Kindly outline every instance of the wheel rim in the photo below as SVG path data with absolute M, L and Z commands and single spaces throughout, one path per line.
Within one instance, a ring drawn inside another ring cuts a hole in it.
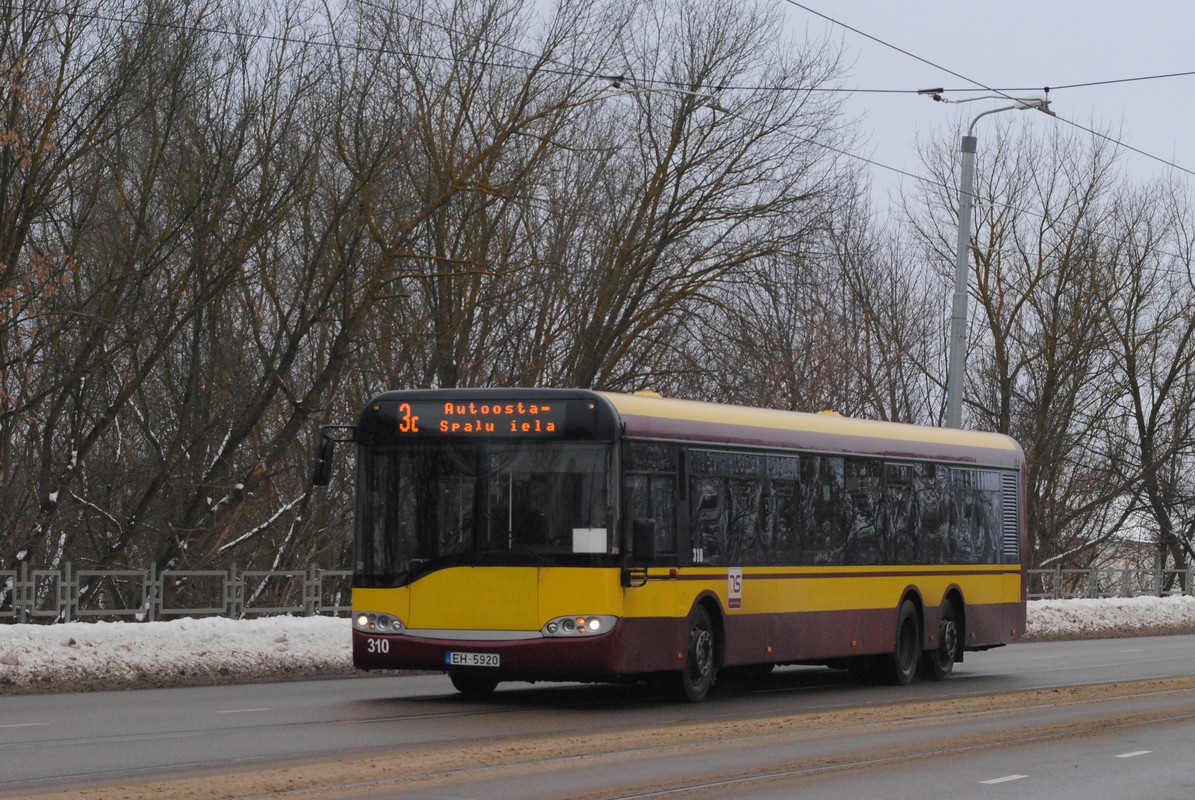
M 713 636 L 709 629 L 699 626 L 695 626 L 690 630 L 689 641 L 689 658 L 688 671 L 690 678 L 697 685 L 712 673 L 714 658 Z
M 938 650 L 939 656 L 939 663 L 945 666 L 953 663 L 957 651 L 958 633 L 957 626 L 952 618 L 946 618 L 942 620 L 940 635 L 940 642 Z

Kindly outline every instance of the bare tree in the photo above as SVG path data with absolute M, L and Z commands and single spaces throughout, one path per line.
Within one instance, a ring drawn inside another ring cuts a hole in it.
M 1011 434 L 1025 445 L 1029 470 L 1029 519 L 1038 564 L 1091 551 L 1121 519 L 1126 485 L 1113 467 L 1121 456 L 1115 428 L 1103 413 L 1113 381 L 1106 318 L 1098 310 L 1110 291 L 1112 265 L 1102 258 L 1098 232 L 1107 220 L 1113 161 L 1109 149 L 1097 142 L 1085 144 L 1055 131 L 1046 139 L 1012 135 L 1010 126 L 998 126 L 987 138 L 976 184 L 976 227 L 972 240 L 970 285 L 974 311 L 964 402 L 976 426 Z M 953 261 L 954 224 L 946 214 L 913 212 L 911 220 L 926 249 L 926 258 L 945 274 Z M 922 208 L 957 209 L 947 144 L 925 152 L 924 161 L 932 178 L 921 194 Z
M 1120 388 L 1105 412 L 1124 421 L 1124 457 L 1119 467 L 1125 481 L 1133 486 L 1131 509 L 1141 512 L 1155 530 L 1160 566 L 1170 560 L 1180 576 L 1195 556 L 1191 541 L 1195 528 L 1195 485 L 1188 476 L 1195 436 L 1195 418 L 1191 411 L 1195 396 L 1195 279 L 1192 272 L 1192 215 L 1183 189 L 1171 182 L 1120 192 L 1112 225 L 1104 232 L 1107 257 L 1113 265 L 1113 290 L 1105 296 L 1102 310 L 1113 339 L 1110 343 Z
M 572 301 L 559 310 L 569 333 L 557 383 L 616 388 L 641 385 L 662 359 L 671 357 L 673 335 L 685 329 L 692 302 L 705 297 L 710 286 L 756 261 L 783 253 L 794 230 L 815 226 L 835 195 L 836 154 L 818 145 L 841 143 L 834 100 L 810 90 L 833 80 L 839 69 L 836 52 L 825 46 L 784 46 L 774 9 L 764 4 L 726 5 L 693 0 L 636 6 L 618 50 L 621 96 L 593 110 L 602 119 L 589 129 L 611 137 L 600 173 L 591 173 L 594 193 L 586 199 L 584 237 L 567 251 L 580 259 L 565 266 Z M 591 138 L 584 149 L 597 153 L 601 143 Z M 736 85 L 761 86 L 757 89 L 717 89 Z

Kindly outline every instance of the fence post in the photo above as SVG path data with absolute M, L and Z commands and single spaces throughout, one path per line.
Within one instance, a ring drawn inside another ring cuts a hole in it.
M 13 599 L 17 622 L 23 624 L 28 622 L 28 598 L 30 594 L 29 586 L 28 563 L 22 560 L 20 564 L 20 573 L 15 583 Z
M 61 577 L 59 581 L 58 592 L 57 616 L 65 622 L 72 622 L 73 612 L 77 607 L 78 600 L 77 591 L 77 581 L 72 578 L 72 563 L 68 561 L 63 564 Z
M 244 581 L 243 574 L 238 572 L 237 565 L 235 561 L 229 565 L 229 574 L 225 582 L 226 590 L 226 596 L 225 600 L 226 614 L 230 619 L 241 619 L 243 615 Z
M 321 594 L 321 580 L 320 569 L 314 564 L 310 564 L 303 586 L 304 599 L 304 614 L 309 617 L 317 615 L 319 611 L 319 602 Z
M 160 603 L 161 591 L 157 574 L 156 562 L 151 562 L 143 577 L 142 604 L 142 621 L 151 622 L 155 621 L 157 617 L 157 607 Z

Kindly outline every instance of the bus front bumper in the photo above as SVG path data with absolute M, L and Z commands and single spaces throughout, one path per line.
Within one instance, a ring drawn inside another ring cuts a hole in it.
M 353 657 L 355 667 L 366 671 L 384 669 L 491 672 L 502 679 L 545 680 L 602 679 L 628 675 L 675 670 L 681 667 L 684 649 L 684 619 L 622 619 L 609 633 L 580 637 L 547 637 L 535 632 L 516 639 L 496 631 L 493 638 L 485 638 L 485 632 L 472 632 L 455 639 L 450 633 L 438 632 L 434 638 L 421 636 L 417 633 L 383 634 L 353 629 Z

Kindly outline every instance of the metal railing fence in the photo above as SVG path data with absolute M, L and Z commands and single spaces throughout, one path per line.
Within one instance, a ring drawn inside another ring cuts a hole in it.
M 240 570 L 234 563 L 226 570 L 158 570 L 152 565 L 147 569 L 73 569 L 69 561 L 59 569 L 31 569 L 23 563 L 18 570 L 0 571 L 0 622 L 68 622 L 100 618 L 151 621 L 186 616 L 221 616 L 236 619 L 265 614 L 320 615 L 348 615 L 351 611 L 351 570 L 325 570 L 313 565 L 305 569 L 271 570 Z
M 1027 571 L 1029 599 L 1061 599 L 1185 595 L 1195 594 L 1195 569 L 1175 570 L 1154 570 L 1138 568 L 1111 568 L 1065 569 L 1057 567 L 1052 569 L 1031 569 Z
M 234 564 L 225 570 L 93 569 L 75 570 L 69 562 L 58 569 L 31 569 L 23 563 L 18 570 L 0 571 L 0 622 L 67 622 L 101 618 L 151 621 L 186 616 L 221 616 L 236 619 L 257 615 L 275 614 L 344 616 L 351 612 L 351 570 L 325 570 L 313 565 L 305 569 L 269 570 L 241 570 Z M 1028 569 L 1029 599 L 1067 599 L 1195 594 L 1195 569 L 1154 571 L 1131 568 L 1058 569 Z

